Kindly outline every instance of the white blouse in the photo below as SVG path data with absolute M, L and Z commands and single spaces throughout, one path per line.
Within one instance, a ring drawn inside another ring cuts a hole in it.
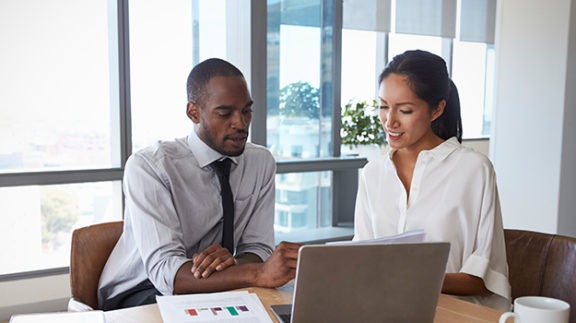
M 418 156 L 410 188 L 409 197 L 397 174 L 394 164 L 391 159 L 385 157 L 368 163 L 361 172 L 355 211 L 355 240 L 369 239 L 391 235 L 417 229 L 425 230 L 427 241 L 447 241 L 452 243 L 446 270 L 447 274 L 461 272 L 482 278 L 486 287 L 494 294 L 484 297 L 461 297 L 467 300 L 502 310 L 510 310 L 510 289 L 502 220 L 495 175 L 491 162 L 483 155 L 469 148 L 462 146 L 454 137 L 428 151 L 422 151 Z M 390 151 L 389 158 L 395 151 Z

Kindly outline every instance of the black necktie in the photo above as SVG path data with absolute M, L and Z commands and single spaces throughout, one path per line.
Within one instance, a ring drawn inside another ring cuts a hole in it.
M 217 175 L 220 182 L 223 213 L 223 225 L 222 246 L 228 249 L 232 255 L 234 252 L 234 204 L 232 191 L 229 182 L 229 178 L 231 165 L 231 161 L 228 157 L 223 160 L 213 162 L 212 166 Z

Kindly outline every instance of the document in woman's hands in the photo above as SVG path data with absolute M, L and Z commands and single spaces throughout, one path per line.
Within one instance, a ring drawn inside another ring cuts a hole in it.
M 330 242 L 325 243 L 327 244 L 380 244 L 403 243 L 415 243 L 424 242 L 425 234 L 424 230 L 413 230 L 390 236 L 381 237 L 373 239 L 365 240 L 342 241 Z

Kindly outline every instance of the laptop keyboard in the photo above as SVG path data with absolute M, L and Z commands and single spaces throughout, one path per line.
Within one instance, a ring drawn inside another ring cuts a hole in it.
M 279 316 L 283 323 L 290 323 L 291 321 L 291 314 L 279 314 Z

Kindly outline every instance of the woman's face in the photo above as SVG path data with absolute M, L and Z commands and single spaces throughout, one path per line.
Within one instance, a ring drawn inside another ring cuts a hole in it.
M 389 74 L 381 83 L 379 89 L 379 98 L 380 102 L 379 115 L 382 124 L 387 137 L 387 141 L 391 148 L 398 150 L 406 149 L 418 151 L 435 147 L 438 143 L 439 138 L 433 132 L 431 126 L 432 121 L 441 115 L 445 105 L 444 99 L 437 108 L 432 111 L 426 102 L 417 97 L 409 85 L 407 77 L 399 74 Z

